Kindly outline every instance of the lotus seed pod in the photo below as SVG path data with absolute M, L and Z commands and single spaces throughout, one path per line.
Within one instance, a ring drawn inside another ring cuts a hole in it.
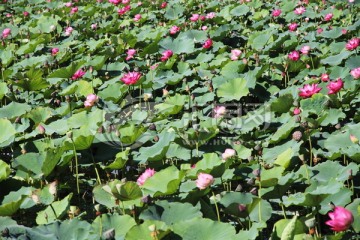
M 295 131 L 292 136 L 293 139 L 297 141 L 300 141 L 302 137 L 302 133 L 299 131 Z

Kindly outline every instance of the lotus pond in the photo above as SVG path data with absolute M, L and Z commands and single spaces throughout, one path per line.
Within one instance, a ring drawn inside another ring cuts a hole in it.
M 46 1 L 42 0 L 0 0 L 0 239 L 77 239 L 175 240 L 264 239 L 280 240 L 321 239 L 360 239 L 360 144 L 360 33 L 360 0 L 237 0 L 169 0 L 165 1 L 99 0 Z

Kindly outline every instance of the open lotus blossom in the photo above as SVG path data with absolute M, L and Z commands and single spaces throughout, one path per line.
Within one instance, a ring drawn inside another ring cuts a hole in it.
M 121 3 L 121 0 L 109 0 L 109 3 L 111 3 L 115 5 L 119 5 L 117 4 Z
M 324 82 L 326 82 L 330 80 L 330 76 L 326 73 L 323 73 L 321 76 L 321 80 Z
M 279 9 L 274 9 L 272 12 L 272 16 L 275 17 L 277 17 L 281 15 L 282 11 Z
M 299 7 L 294 10 L 294 12 L 296 15 L 300 15 L 306 12 L 306 8 L 302 6 Z
M 206 15 L 206 19 L 212 19 L 216 16 L 215 12 L 211 12 Z
M 198 21 L 198 20 L 200 16 L 199 14 L 192 14 L 191 18 L 190 16 L 190 21 L 194 22 Z
M 127 12 L 131 10 L 131 6 L 129 5 L 126 6 L 118 10 L 118 15 L 120 15 L 120 16 L 125 14 Z
M 292 32 L 297 30 L 298 24 L 296 23 L 291 23 L 289 26 L 289 31 L 293 31 Z
M 126 59 L 127 61 L 133 58 L 137 51 L 134 49 L 128 49 L 127 51 L 127 55 Z
M 225 160 L 226 160 L 236 155 L 236 151 L 233 149 L 228 149 L 230 148 L 226 149 L 225 150 L 223 154 L 222 152 L 222 159 Z
M 326 224 L 331 227 L 332 230 L 338 232 L 344 231 L 348 229 L 350 227 L 354 220 L 352 213 L 348 210 L 340 206 L 335 206 L 333 212 L 329 212 L 328 215 L 329 216 L 331 220 L 326 221 Z
M 318 87 L 318 84 L 306 84 L 303 88 L 299 88 L 300 92 L 299 91 L 299 96 L 303 97 L 304 98 L 308 98 L 315 94 L 316 93 L 320 92 L 322 88 Z
M 59 48 L 52 48 L 51 53 L 52 56 L 54 56 L 59 52 Z
M 354 78 L 355 79 L 359 79 L 360 77 L 360 67 L 359 67 L 357 68 L 356 68 L 350 71 L 350 73 Z
M 302 47 L 300 51 L 301 51 L 302 54 L 306 55 L 310 52 L 311 48 L 312 47 L 306 45 Z
M 207 26 L 203 26 L 200 28 L 204 31 L 205 31 L 209 28 Z
M 282 13 L 280 9 L 274 9 L 271 14 L 273 17 L 277 17 L 280 16 L 281 12 Z
M 226 112 L 226 110 L 225 106 L 216 106 L 213 111 L 214 111 L 214 118 L 219 118 L 224 116 Z
M 66 36 L 70 36 L 73 31 L 73 28 L 71 27 L 67 27 L 65 30 L 65 34 Z
M 300 108 L 295 108 L 293 111 L 294 116 L 295 115 L 299 115 L 301 112 Z
M 176 26 L 172 26 L 170 29 L 169 33 L 172 35 L 173 35 L 180 31 L 180 27 Z
M 298 61 L 300 57 L 300 55 L 298 51 L 293 51 L 288 54 L 288 58 L 293 61 Z
M 2 33 L 2 38 L 4 38 L 4 39 L 8 37 L 11 33 L 11 29 L 9 28 L 5 28 Z
M 357 48 L 360 44 L 360 38 L 352 38 L 351 41 L 350 39 L 346 45 L 346 49 L 350 51 L 351 51 Z
M 97 101 L 98 103 L 99 97 L 97 95 L 93 94 L 89 94 L 86 98 L 86 102 L 85 100 L 84 105 L 86 107 L 92 107 Z
M 333 14 L 331 13 L 329 13 L 325 15 L 324 19 L 325 21 L 329 21 L 333 18 Z
M 72 2 L 66 2 L 64 5 L 67 7 L 71 7 L 72 6 Z
M 324 31 L 323 30 L 322 28 L 318 28 L 317 31 L 318 34 L 320 34 Z
M 137 184 L 140 186 L 142 186 L 148 178 L 152 177 L 156 172 L 154 169 L 149 168 L 147 169 L 146 169 L 144 173 L 141 174 L 137 180 Z
M 131 85 L 136 83 L 141 77 L 141 73 L 137 72 L 129 72 L 125 74 L 124 75 L 120 80 L 126 84 L 127 85 Z
M 196 181 L 196 186 L 201 190 L 205 189 L 211 185 L 212 183 L 213 185 L 214 180 L 213 176 L 209 174 L 204 173 L 200 173 L 198 176 L 197 180 Z
M 76 71 L 71 78 L 72 80 L 76 80 L 80 78 L 84 75 L 85 75 L 86 72 L 81 69 L 80 69 Z
M 233 60 L 238 60 L 238 59 L 242 53 L 242 51 L 238 49 L 235 49 L 231 50 L 231 60 L 235 61 Z
M 162 54 L 161 61 L 165 61 L 169 59 L 173 54 L 173 51 L 171 50 L 165 50 Z
M 211 47 L 213 43 L 211 39 L 210 38 L 206 40 L 203 45 L 203 48 L 207 49 L 211 48 Z
M 341 78 L 339 78 L 335 81 L 333 81 L 328 84 L 327 87 L 329 89 L 328 94 L 335 94 L 340 91 L 344 84 Z
M 78 7 L 73 7 L 70 12 L 70 14 L 74 14 L 74 13 L 78 12 Z
M 135 22 L 141 21 L 140 20 L 142 16 L 140 15 L 142 14 L 136 14 L 133 19 Z

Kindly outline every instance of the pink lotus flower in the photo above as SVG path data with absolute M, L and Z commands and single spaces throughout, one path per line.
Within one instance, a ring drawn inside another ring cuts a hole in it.
M 93 23 L 95 24 L 91 24 L 91 29 L 93 30 L 97 29 L 97 23 Z
M 333 15 L 332 13 L 329 13 L 325 15 L 324 20 L 326 21 L 330 21 L 332 19 Z
M 279 9 L 274 9 L 272 12 L 272 16 L 275 17 L 277 17 L 281 15 L 282 11 Z
M 29 16 L 29 12 L 25 11 L 24 10 L 23 15 L 24 17 L 28 17 Z
M 301 112 L 300 108 L 295 108 L 293 111 L 294 116 L 295 115 L 299 115 Z
M 155 70 L 159 65 L 160 64 L 155 64 L 151 66 L 150 67 L 151 70 Z
M 86 72 L 84 71 L 81 70 L 83 69 L 80 69 L 76 71 L 71 78 L 72 80 L 76 80 L 80 78 L 84 75 L 85 75 Z
M 192 17 L 190 17 L 190 20 L 193 22 L 199 21 L 198 20 L 200 16 L 199 14 L 192 14 Z
M 346 45 L 346 49 L 350 51 L 351 51 L 357 48 L 360 44 L 360 38 L 352 38 L 351 41 L 350 39 Z
M 212 19 L 216 16 L 215 12 L 211 12 L 206 15 L 206 19 Z
M 163 62 L 167 60 L 173 55 L 173 51 L 171 50 L 165 50 L 162 54 L 161 61 L 163 61 Z
M 147 168 L 149 169 L 146 169 L 144 173 L 141 174 L 137 180 L 137 184 L 140 186 L 142 186 L 148 178 L 152 177 L 156 172 L 154 169 Z
M 46 130 L 45 129 L 40 123 L 38 126 L 38 131 L 41 133 L 39 134 L 44 134 Z
M 298 61 L 300 59 L 300 55 L 298 51 L 292 51 L 292 52 L 288 54 L 288 58 L 293 61 Z
M 67 27 L 65 30 L 65 34 L 66 36 L 70 36 L 73 30 L 73 28 L 71 27 Z
M 130 3 L 130 0 L 122 0 L 122 4 L 125 4 L 123 5 Z
M 74 13 L 78 12 L 78 7 L 73 7 L 70 12 L 70 14 L 74 14 Z
M 109 0 L 109 3 L 111 3 L 115 5 L 117 5 L 122 1 L 120 0 Z
M 357 68 L 356 68 L 350 71 L 350 74 L 355 78 L 353 79 L 357 79 L 360 78 L 360 67 L 359 67 Z
M 219 118 L 224 116 L 226 112 L 226 110 L 225 106 L 216 106 L 213 111 L 214 111 L 214 118 Z
M 207 26 L 203 26 L 200 28 L 204 31 L 205 31 L 209 28 Z
M 71 7 L 72 6 L 72 2 L 68 2 L 64 4 L 66 7 Z
M 141 77 L 141 73 L 137 72 L 129 72 L 125 74 L 124 75 L 120 80 L 126 84 L 127 85 L 131 85 L 136 83 Z
M 120 16 L 131 10 L 131 6 L 129 5 L 126 6 L 118 10 L 118 15 L 120 15 Z
M 236 151 L 233 149 L 227 149 L 223 152 L 225 153 L 222 153 L 222 159 L 225 160 L 226 160 L 236 155 Z
M 242 53 L 242 51 L 238 49 L 235 49 L 231 50 L 231 57 L 230 57 L 232 61 L 238 60 L 238 59 Z
M 137 14 L 135 15 L 133 20 L 136 22 L 140 21 L 141 17 L 142 17 L 141 14 Z
M 302 54 L 307 55 L 311 49 L 311 47 L 306 45 L 307 46 L 303 46 L 300 51 L 301 51 Z
M 335 94 L 340 91 L 344 84 L 341 78 L 339 78 L 335 81 L 333 81 L 328 84 L 327 87 L 329 89 L 328 94 Z
M 127 55 L 126 59 L 127 61 L 133 58 L 137 51 L 134 49 L 128 49 L 127 51 Z
M 172 26 L 170 29 L 170 31 L 169 31 L 171 35 L 173 35 L 180 31 L 180 27 L 176 26 Z
M 321 80 L 324 82 L 326 82 L 330 80 L 330 76 L 326 73 L 323 73 L 321 76 Z
M 330 226 L 333 231 L 339 232 L 347 230 L 350 227 L 354 220 L 352 213 L 348 210 L 340 206 L 335 206 L 333 212 L 328 213 L 328 217 L 329 216 L 331 220 L 326 221 L 325 223 Z
M 352 143 L 357 144 L 359 143 L 359 139 L 354 135 L 350 134 L 350 141 L 351 139 Z
M 201 21 L 205 21 L 206 20 L 206 16 L 201 15 L 199 18 Z
M 203 48 L 208 49 L 212 46 L 213 43 L 211 39 L 210 38 L 206 40 L 203 45 Z
M 52 48 L 51 52 L 52 56 L 54 56 L 59 52 L 59 48 Z
M 213 185 L 214 180 L 213 176 L 209 174 L 204 173 L 200 173 L 198 176 L 197 180 L 196 181 L 196 186 L 201 190 L 205 189 L 211 185 L 212 183 Z
M 317 31 L 318 34 L 320 34 L 324 31 L 323 30 L 322 28 L 318 28 Z
M 341 31 L 344 36 L 347 32 L 347 30 L 346 29 L 342 29 Z
M 306 12 L 306 8 L 302 6 L 297 8 L 294 10 L 294 12 L 296 15 L 300 15 Z
M 162 8 L 166 8 L 167 4 L 167 2 L 163 2 L 160 7 Z
M 308 98 L 315 94 L 316 93 L 320 92 L 322 88 L 320 88 L 319 89 L 318 84 L 314 84 L 310 85 L 311 84 L 306 84 L 303 88 L 299 88 L 300 92 L 299 91 L 299 96 L 303 97 L 304 98 Z
M 8 37 L 11 33 L 11 29 L 9 28 L 5 28 L 2 33 L 2 38 L 4 38 L 4 39 Z
M 289 31 L 293 31 L 292 32 L 297 30 L 298 24 L 296 23 L 291 23 L 289 26 Z
M 93 94 L 89 94 L 87 97 L 85 103 L 84 101 L 84 106 L 87 107 L 92 107 L 97 101 L 98 103 L 99 97 L 97 95 Z

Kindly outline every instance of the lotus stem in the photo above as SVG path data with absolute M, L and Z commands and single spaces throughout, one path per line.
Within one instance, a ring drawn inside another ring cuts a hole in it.
M 75 146 L 75 144 L 72 138 L 71 139 L 73 146 L 74 156 L 75 160 L 75 164 L 76 178 L 77 189 L 77 193 L 80 194 L 79 182 L 78 167 L 78 161 L 77 154 Z
M 214 200 L 216 210 L 218 222 L 220 222 L 220 218 L 219 209 L 217 204 L 216 197 L 213 191 L 212 192 L 212 193 Z

